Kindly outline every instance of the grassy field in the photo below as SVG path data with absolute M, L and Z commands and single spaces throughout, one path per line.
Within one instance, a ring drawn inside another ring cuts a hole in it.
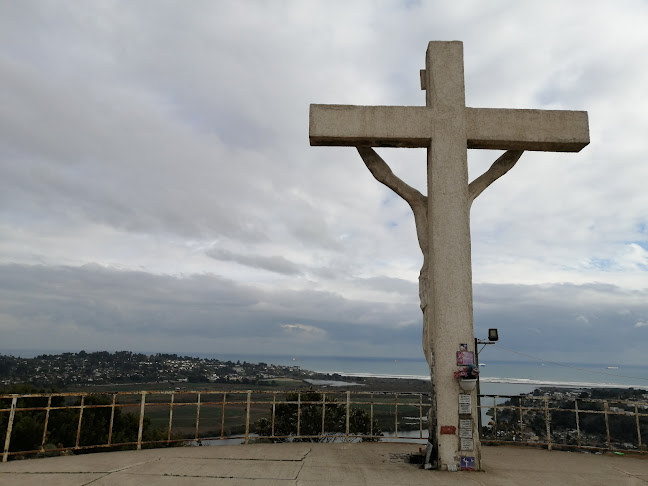
M 246 420 L 247 393 L 226 393 L 226 403 L 223 416 L 223 393 L 201 393 L 200 414 L 198 424 L 198 437 L 224 437 L 244 433 Z M 398 430 L 418 430 L 419 403 L 417 397 L 399 397 L 397 407 L 393 395 L 374 397 L 373 416 L 379 423 L 381 430 L 392 433 L 396 427 L 394 415 L 398 407 Z M 173 406 L 173 424 L 171 435 L 191 438 L 195 437 L 197 417 L 197 394 L 177 396 Z M 153 397 L 147 404 L 144 415 L 150 419 L 153 426 L 168 430 L 170 410 L 170 395 Z M 257 392 L 251 394 L 250 416 L 249 423 L 251 432 L 255 432 L 255 422 L 262 418 L 271 420 L 273 394 L 262 394 Z M 139 402 L 132 401 L 132 406 L 124 407 L 124 412 L 139 414 Z M 368 415 L 371 414 L 371 404 L 351 404 L 352 407 L 364 409 Z M 369 401 L 369 396 L 352 395 L 352 401 Z M 276 398 L 278 404 L 285 399 L 284 393 L 277 393 Z M 347 396 L 344 395 L 336 401 L 344 404 Z M 327 397 L 329 404 L 333 397 Z M 424 404 L 423 413 L 428 408 Z
M 146 383 L 119 385 L 70 387 L 65 390 L 69 392 L 104 393 L 110 397 L 113 392 L 129 393 L 118 395 L 118 403 L 122 405 L 122 412 L 138 415 L 141 401 L 141 391 L 147 391 L 145 415 L 154 427 L 168 431 L 172 391 L 173 395 L 173 422 L 171 437 L 195 438 L 196 433 L 198 391 L 200 395 L 200 415 L 198 423 L 198 438 L 241 435 L 245 432 L 247 395 L 250 391 L 250 432 L 255 432 L 255 422 L 262 418 L 271 420 L 273 396 L 278 404 L 285 400 L 286 392 L 318 389 L 327 392 L 327 402 L 346 403 L 346 389 L 333 387 L 314 387 L 302 380 L 291 378 L 276 378 L 253 384 L 186 383 Z M 377 379 L 360 379 L 358 385 L 349 388 L 353 402 L 366 402 L 361 404 L 352 404 L 352 407 L 363 408 L 369 415 L 371 409 L 369 392 L 375 392 L 373 399 L 373 415 L 384 432 L 393 432 L 396 428 L 394 413 L 398 409 L 398 429 L 402 431 L 419 429 L 419 396 L 401 395 L 396 398 L 396 393 L 426 392 L 429 384 L 415 380 Z M 423 414 L 428 409 L 426 396 L 423 400 Z M 223 395 L 227 401 L 223 417 Z M 167 394 L 155 394 L 162 390 Z M 353 380 L 345 377 L 345 381 Z

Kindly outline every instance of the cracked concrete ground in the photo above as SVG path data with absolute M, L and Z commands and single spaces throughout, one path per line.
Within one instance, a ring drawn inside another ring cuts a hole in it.
M 155 449 L 139 451 L 114 452 L 18 461 L 0 464 L 0 485 L 95 486 L 195 485 L 199 486 L 216 484 L 235 485 L 344 485 L 364 484 L 379 485 L 408 484 L 507 486 L 523 484 L 528 485 L 648 486 L 648 456 L 601 455 L 510 447 L 483 447 L 484 472 L 457 472 L 427 471 L 405 461 L 409 454 L 418 452 L 418 445 L 395 443 L 321 444 L 292 443 Z

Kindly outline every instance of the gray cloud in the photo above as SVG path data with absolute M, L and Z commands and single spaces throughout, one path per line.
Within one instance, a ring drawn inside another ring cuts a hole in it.
M 302 290 L 261 289 L 211 275 L 184 277 L 156 276 L 142 272 L 121 271 L 90 265 L 79 268 L 12 265 L 5 265 L 0 268 L 0 301 L 5 349 L 29 347 L 35 333 L 39 334 L 41 346 L 66 349 L 147 349 L 152 341 L 165 350 L 184 352 L 230 352 L 230 342 L 246 342 L 237 346 L 249 353 L 265 353 L 270 342 L 273 353 L 327 354 L 327 350 L 341 348 L 356 356 L 371 356 L 378 350 L 390 356 L 411 355 L 420 349 L 421 310 L 409 304 L 394 304 L 356 300 L 326 292 Z M 627 362 L 641 363 L 643 354 L 641 347 L 648 327 L 636 324 L 648 318 L 647 291 L 627 291 L 607 285 L 585 285 L 524 286 L 516 285 L 476 285 L 475 290 L 476 335 L 485 335 L 487 327 L 498 327 L 503 346 L 549 359 L 568 361 L 587 355 L 612 360 L 623 357 Z M 503 359 L 517 358 L 505 353 Z
M 269 271 L 287 275 L 298 275 L 303 272 L 298 265 L 281 256 L 267 256 L 238 254 L 221 248 L 211 248 L 205 252 L 210 257 L 218 260 L 231 261 L 244 265 Z
M 356 281 L 359 285 L 378 290 L 389 292 L 400 293 L 406 295 L 418 295 L 418 282 L 414 282 L 396 278 L 383 276 L 377 277 L 358 279 Z
M 476 333 L 485 336 L 487 328 L 494 327 L 499 328 L 503 344 L 508 341 L 514 349 L 546 358 L 567 361 L 612 361 L 642 363 L 643 345 L 648 337 L 643 329 L 637 329 L 634 323 L 648 315 L 648 289 L 633 291 L 606 284 L 590 284 L 580 285 L 568 284 L 535 286 L 527 285 L 501 285 L 483 284 L 475 286 L 475 311 Z
M 298 318 L 300 329 L 323 329 L 330 337 L 327 343 L 348 342 L 351 348 L 361 350 L 365 342 L 384 344 L 382 333 L 392 334 L 398 318 L 417 312 L 402 305 L 381 305 L 370 302 L 354 301 L 327 292 L 301 291 L 261 290 L 212 275 L 196 275 L 189 277 L 156 276 L 142 272 L 118 271 L 92 265 L 81 267 L 58 267 L 5 265 L 0 273 L 1 307 L 7 339 L 3 340 L 3 346 L 24 348 L 33 332 L 46 333 L 49 337 L 43 343 L 90 348 L 97 345 L 143 347 L 151 335 L 157 337 L 167 350 L 176 346 L 187 352 L 193 349 L 182 342 L 198 343 L 197 351 L 208 351 L 212 342 L 230 339 L 247 339 L 251 350 L 262 351 L 264 338 L 278 341 L 277 351 L 290 353 L 293 348 L 290 342 L 280 344 L 286 326 Z M 100 339 L 96 344 L 86 339 L 90 335 Z M 406 336 L 396 340 L 402 344 L 409 341 Z M 200 342 L 204 337 L 210 344 Z

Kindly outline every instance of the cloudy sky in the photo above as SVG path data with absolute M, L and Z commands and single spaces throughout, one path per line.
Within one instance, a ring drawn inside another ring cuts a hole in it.
M 0 1 L 0 350 L 137 350 L 170 352 L 422 357 L 417 275 L 422 261 L 409 206 L 374 180 L 353 148 L 309 147 L 308 110 L 311 103 L 371 105 L 425 105 L 418 79 L 428 40 L 463 40 L 467 106 L 588 110 L 592 143 L 578 154 L 525 153 L 516 167 L 475 200 L 471 220 L 476 335 L 498 326 L 503 346 L 549 359 L 573 362 L 645 363 L 648 328 L 648 3 L 644 0 L 610 1 L 258 1 L 4 1 Z M 379 149 L 398 176 L 425 193 L 425 149 Z M 469 176 L 478 177 L 501 153 L 493 151 L 469 151 Z

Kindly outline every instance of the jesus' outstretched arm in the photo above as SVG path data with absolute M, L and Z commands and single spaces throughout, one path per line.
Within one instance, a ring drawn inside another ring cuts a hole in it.
M 523 151 L 517 151 L 509 150 L 497 159 L 486 172 L 469 184 L 469 196 L 470 204 L 477 197 L 491 184 L 496 180 L 508 172 L 517 162 L 523 153 Z
M 427 255 L 428 230 L 427 221 L 427 197 L 422 194 L 417 190 L 407 184 L 395 175 L 384 160 L 370 147 L 360 146 L 357 149 L 365 164 L 376 180 L 377 180 L 391 189 L 408 203 L 414 214 L 418 240 L 424 255 Z

